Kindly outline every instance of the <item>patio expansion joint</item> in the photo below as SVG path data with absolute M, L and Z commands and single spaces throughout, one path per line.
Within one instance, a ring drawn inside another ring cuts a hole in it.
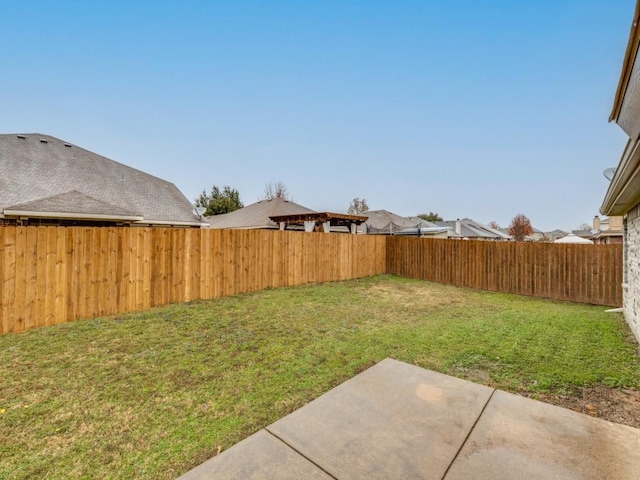
M 471 427 L 464 440 L 453 457 L 449 465 L 443 475 L 441 480 L 445 480 L 453 464 L 454 464 L 463 448 L 472 434 L 477 424 L 482 417 L 486 409 L 493 397 L 497 390 L 494 388 L 475 421 Z
M 317 463 L 301 452 L 276 434 L 270 431 L 268 427 L 264 428 L 264 430 L 271 435 L 276 439 L 281 442 L 296 453 L 309 462 L 315 466 L 331 478 L 335 480 L 340 480 L 329 472 L 321 465 Z

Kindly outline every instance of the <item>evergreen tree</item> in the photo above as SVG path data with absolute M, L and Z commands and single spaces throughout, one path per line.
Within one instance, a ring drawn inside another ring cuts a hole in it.
M 218 186 L 214 185 L 208 195 L 204 189 L 202 192 L 195 200 L 195 205 L 204 207 L 207 209 L 204 215 L 209 216 L 228 213 L 244 207 L 244 205 L 240 199 L 239 191 L 228 186 L 224 186 L 221 190 Z

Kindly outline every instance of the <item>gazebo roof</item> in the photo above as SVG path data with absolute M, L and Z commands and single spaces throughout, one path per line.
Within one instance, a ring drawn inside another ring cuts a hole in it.
M 270 219 L 277 224 L 284 224 L 285 228 L 289 226 L 304 226 L 305 222 L 314 222 L 316 227 L 314 230 L 318 231 L 320 224 L 329 223 L 331 227 L 345 227 L 350 230 L 352 225 L 359 225 L 363 223 L 367 220 L 367 216 L 346 214 L 329 212 L 311 212 L 305 213 L 269 216 Z
M 593 241 L 578 236 L 572 233 L 571 233 L 563 237 L 558 239 L 553 243 L 561 243 L 582 244 L 593 244 Z

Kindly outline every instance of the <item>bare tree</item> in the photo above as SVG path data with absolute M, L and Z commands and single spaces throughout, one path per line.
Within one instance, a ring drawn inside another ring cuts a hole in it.
M 369 207 L 366 199 L 363 198 L 361 199 L 357 197 L 351 201 L 346 213 L 353 215 L 358 215 L 367 212 L 369 209 Z
M 263 196 L 262 195 L 261 200 L 269 200 L 275 198 L 281 198 L 284 200 L 291 200 L 290 195 L 288 189 L 284 183 L 280 181 L 274 183 L 270 182 L 265 185 Z
M 582 223 L 578 228 L 578 230 L 590 230 L 592 229 L 592 225 L 585 222 L 586 223 Z
M 493 220 L 487 224 L 491 228 L 495 229 L 499 229 L 500 227 L 498 223 L 494 220 Z
M 509 234 L 517 241 L 522 241 L 528 235 L 533 234 L 533 229 L 531 225 L 530 220 L 523 214 L 518 214 L 513 218 L 509 227 Z

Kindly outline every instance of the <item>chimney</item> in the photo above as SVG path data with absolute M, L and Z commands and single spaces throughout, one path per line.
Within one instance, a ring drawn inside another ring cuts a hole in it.
M 455 223 L 455 232 L 456 234 L 461 235 L 461 223 L 459 219 L 457 219 Z
M 595 215 L 593 221 L 593 229 L 599 231 L 601 226 L 600 223 L 600 217 L 597 215 Z

